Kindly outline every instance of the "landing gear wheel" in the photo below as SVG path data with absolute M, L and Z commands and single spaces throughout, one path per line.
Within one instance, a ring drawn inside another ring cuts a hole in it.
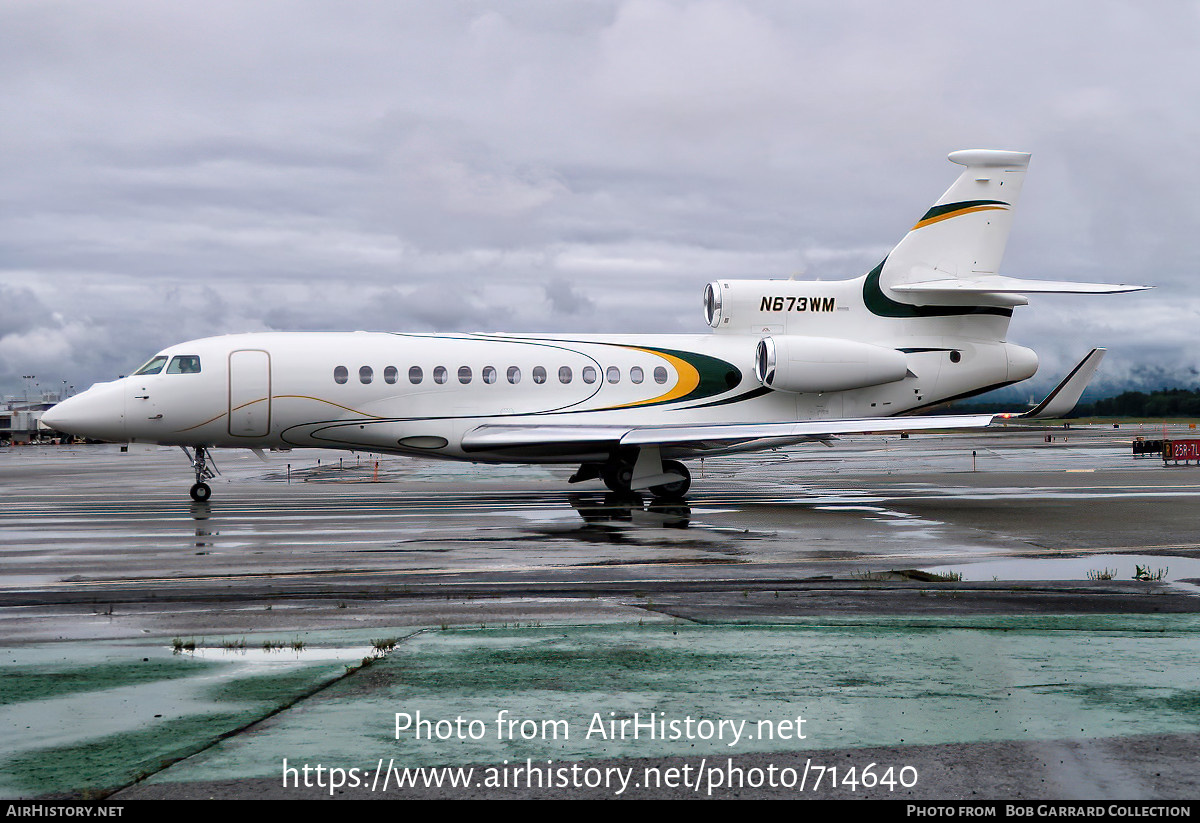
M 211 489 L 204 480 L 215 477 L 215 465 L 210 468 L 208 450 L 205 446 L 196 446 L 193 454 L 185 447 L 180 447 L 191 460 L 195 475 L 195 482 L 190 491 L 190 495 L 195 502 L 206 502 L 211 497 Z
M 686 494 L 690 487 L 690 473 L 684 465 L 678 461 L 668 460 L 662 463 L 664 473 L 678 474 L 682 476 L 682 480 L 657 486 L 650 487 L 649 491 L 657 498 L 672 500 L 680 499 Z
M 633 474 L 633 466 L 625 463 L 608 464 L 602 471 L 601 477 L 608 490 L 618 494 L 626 494 L 630 493 Z

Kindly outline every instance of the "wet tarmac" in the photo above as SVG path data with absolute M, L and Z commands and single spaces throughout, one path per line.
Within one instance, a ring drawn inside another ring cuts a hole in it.
M 571 468 L 476 466 L 332 452 L 219 453 L 211 502 L 191 503 L 188 462 L 178 450 L 112 446 L 11 448 L 0 451 L 0 644 L 9 685 L 0 690 L 0 795 L 233 796 L 615 796 L 606 787 L 485 785 L 454 789 L 287 786 L 283 761 L 362 769 L 538 763 L 693 767 L 720 754 L 752 769 L 816 759 L 863 768 L 884 749 L 898 769 L 909 757 L 922 778 L 872 796 L 939 797 L 1193 797 L 1200 685 L 1192 667 L 1200 623 L 1200 469 L 1131 457 L 1131 436 L 1161 437 L 1162 428 L 1126 426 L 962 436 L 871 437 L 695 463 L 687 502 L 667 503 L 566 484 Z M 653 713 L 761 723 L 806 713 L 813 734 L 722 746 L 696 738 L 621 741 L 581 735 L 592 718 L 645 718 Z M 433 717 L 475 719 L 486 727 L 481 739 L 396 740 L 392 714 L 419 708 Z M 578 731 L 571 740 L 505 738 L 488 724 L 502 711 Z M 867 788 L 826 787 L 719 787 L 713 796 L 848 796 Z M 676 787 L 646 785 L 617 796 L 674 796 Z

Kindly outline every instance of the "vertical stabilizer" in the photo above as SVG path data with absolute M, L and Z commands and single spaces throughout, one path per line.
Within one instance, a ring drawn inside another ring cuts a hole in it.
M 1030 157 L 1029 153 L 993 150 L 964 150 L 951 153 L 948 159 L 966 167 L 959 177 L 914 226 L 890 254 L 880 273 L 879 284 L 886 290 L 891 287 L 921 281 L 964 279 L 997 273 L 1005 248 L 1015 210 Z

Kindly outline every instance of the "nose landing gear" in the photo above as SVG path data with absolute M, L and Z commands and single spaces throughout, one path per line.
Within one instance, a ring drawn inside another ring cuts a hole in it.
M 196 446 L 194 455 L 185 447 L 180 447 L 188 457 L 195 472 L 195 481 L 190 490 L 190 495 L 196 502 L 205 502 L 211 497 L 211 487 L 204 481 L 217 475 L 215 464 L 209 465 L 210 459 L 206 446 Z

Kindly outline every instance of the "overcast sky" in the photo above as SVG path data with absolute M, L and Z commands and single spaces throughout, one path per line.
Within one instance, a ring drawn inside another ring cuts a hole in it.
M 1197 385 L 1200 234 L 1200 7 L 1196 2 L 862 2 L 603 0 L 524 2 L 64 2 L 0 0 L 0 394 L 21 394 L 26 373 L 44 387 L 85 386 L 130 371 L 166 344 L 227 332 L 309 329 L 705 332 L 699 296 L 716 276 L 853 278 L 873 267 L 958 174 L 946 153 L 976 147 L 1031 151 L 1033 158 L 1002 272 L 1011 276 L 1154 284 L 1153 292 L 1122 296 L 1042 297 L 1016 313 L 1009 338 L 1038 350 L 1044 364 L 1033 389 L 1050 384 L 1094 344 L 1111 348 L 1100 377 L 1112 387 L 1149 368 L 1149 385 Z

